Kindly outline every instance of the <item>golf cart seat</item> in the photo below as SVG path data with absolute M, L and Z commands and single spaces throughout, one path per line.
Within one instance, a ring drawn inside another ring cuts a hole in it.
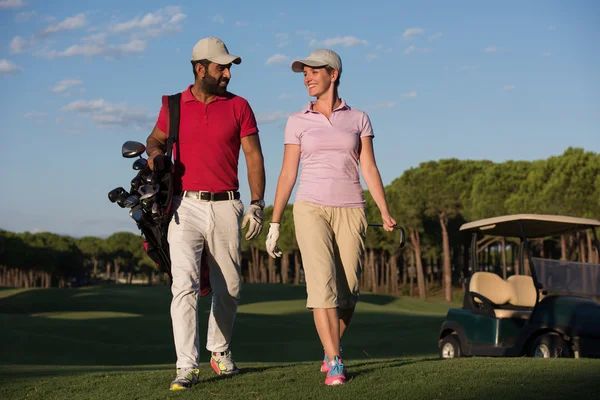
M 527 319 L 531 316 L 532 307 L 535 305 L 536 299 L 535 289 L 532 278 L 528 276 L 511 276 L 506 281 L 496 274 L 489 272 L 480 271 L 475 273 L 470 279 L 469 288 L 469 297 L 472 301 L 474 308 L 480 310 L 484 313 L 499 319 L 511 318 L 522 319 Z

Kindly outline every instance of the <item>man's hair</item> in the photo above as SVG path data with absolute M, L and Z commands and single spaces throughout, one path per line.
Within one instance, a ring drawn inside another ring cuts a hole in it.
M 212 62 L 206 59 L 201 59 L 203 60 L 197 60 L 191 61 L 191 62 L 193 69 L 194 79 L 197 79 L 197 73 L 195 68 L 197 64 L 201 64 L 204 68 L 204 69 L 208 71 L 208 68 L 211 63 Z
M 338 76 L 335 82 L 334 81 L 334 86 L 335 88 L 339 87 L 341 78 L 341 71 L 338 71 Z M 326 68 L 327 72 L 331 74 L 331 72 L 335 69 L 328 65 L 324 67 Z

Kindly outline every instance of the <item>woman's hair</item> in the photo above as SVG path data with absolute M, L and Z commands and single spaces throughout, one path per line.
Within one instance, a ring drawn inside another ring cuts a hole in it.
M 334 83 L 335 88 L 338 88 L 340 83 L 341 75 L 341 71 L 338 71 L 338 76 L 335 82 Z M 327 71 L 327 72 L 331 74 L 331 72 L 335 69 L 327 65 L 325 67 Z

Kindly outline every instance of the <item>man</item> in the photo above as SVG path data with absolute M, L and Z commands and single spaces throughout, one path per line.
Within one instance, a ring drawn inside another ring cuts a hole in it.
M 200 272 L 201 258 L 206 257 L 210 271 L 210 283 L 212 290 L 212 302 L 208 325 L 206 349 L 211 352 L 211 365 L 217 374 L 239 374 L 229 348 L 239 297 L 241 281 L 241 229 L 249 225 L 246 239 L 251 240 L 258 236 L 263 227 L 264 191 L 265 183 L 264 162 L 254 114 L 246 99 L 227 91 L 232 64 L 241 64 L 241 58 L 230 54 L 222 40 L 211 37 L 198 40 L 192 51 L 192 62 L 195 82 L 182 92 L 178 143 L 173 147 L 175 173 L 173 214 L 168 231 L 172 269 L 172 292 L 171 315 L 177 358 L 177 376 L 170 386 L 170 390 L 184 390 L 198 382 L 198 366 L 199 344 L 197 304 L 200 287 Z M 164 167 L 164 157 L 156 157 L 165 153 L 168 134 L 168 108 L 164 101 L 156 125 L 147 140 L 148 163 L 151 169 L 158 170 Z M 238 163 L 240 146 L 245 154 L 252 202 L 242 219 L 243 205 L 239 198 Z

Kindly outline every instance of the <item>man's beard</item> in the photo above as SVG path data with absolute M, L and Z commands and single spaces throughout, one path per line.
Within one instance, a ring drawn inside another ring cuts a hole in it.
M 227 85 L 230 80 L 225 78 L 217 79 L 207 74 L 203 77 L 202 81 L 203 87 L 206 93 L 212 95 L 222 95 L 227 91 L 227 86 L 221 86 L 220 83 L 225 82 Z

